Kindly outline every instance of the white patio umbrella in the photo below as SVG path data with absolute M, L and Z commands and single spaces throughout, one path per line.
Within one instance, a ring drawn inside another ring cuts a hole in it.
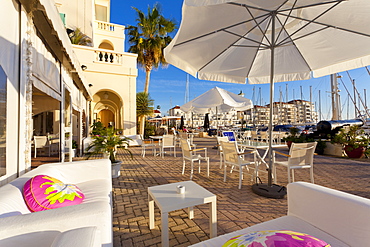
M 238 83 L 245 83 L 247 77 L 249 83 L 270 83 L 270 107 L 273 107 L 274 82 L 301 80 L 317 77 L 366 66 L 370 64 L 370 0 L 270 0 L 266 1 L 256 0 L 184 0 L 182 12 L 182 21 L 178 32 L 171 43 L 165 50 L 166 61 L 200 79 Z M 272 166 L 271 139 L 268 164 Z M 272 132 L 272 108 L 270 114 L 269 132 Z M 268 186 L 272 186 L 272 176 L 270 168 Z
M 179 108 L 185 112 L 203 113 L 207 113 L 211 111 L 216 112 L 227 112 L 233 109 L 237 111 L 244 111 L 253 108 L 253 104 L 251 100 L 218 87 L 214 87 L 208 91 L 188 102 Z

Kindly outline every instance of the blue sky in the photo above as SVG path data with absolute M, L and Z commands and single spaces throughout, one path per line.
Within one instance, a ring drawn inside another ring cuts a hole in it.
M 152 71 L 149 89 L 150 96 L 155 102 L 155 107 L 160 104 L 162 115 L 168 115 L 168 110 L 177 105 L 181 105 L 185 103 L 185 97 L 187 74 L 181 70 L 171 65 L 164 69 L 160 68 Z M 285 102 L 286 98 L 286 88 L 288 88 L 288 100 L 297 99 L 310 100 L 310 85 L 312 89 L 312 101 L 316 103 L 316 111 L 319 111 L 319 93 L 321 96 L 321 120 L 330 120 L 331 116 L 330 79 L 329 75 L 324 77 L 303 81 L 285 82 L 275 83 L 275 92 L 274 97 L 275 101 L 280 101 L 280 91 Z M 174 20 L 179 27 L 181 20 L 181 12 L 182 0 L 163 0 L 157 1 L 145 0 L 111 0 L 111 22 L 123 25 L 136 25 L 136 12 L 131 6 L 135 7 L 146 13 L 149 6 L 153 6 L 158 1 L 162 7 L 162 13 L 165 17 Z M 236 84 L 217 82 L 199 80 L 189 75 L 189 98 L 190 100 L 202 94 L 212 88 L 216 86 L 237 94 L 242 90 L 246 98 L 253 99 L 255 104 L 260 104 L 264 105 L 269 103 L 269 84 L 264 84 L 260 85 Z M 352 101 L 347 108 L 349 98 L 345 86 L 353 97 L 353 86 L 346 72 L 342 72 L 342 79 L 338 81 L 340 90 L 342 109 L 342 119 L 354 118 L 354 109 Z M 368 89 L 366 93 L 369 99 L 370 83 L 370 77 L 365 68 L 349 71 L 351 77 L 355 80 L 356 88 L 365 102 L 364 89 Z M 137 92 L 143 91 L 145 82 L 145 71 L 139 67 L 139 75 L 137 79 Z M 129 46 L 126 41 L 125 48 L 126 52 Z

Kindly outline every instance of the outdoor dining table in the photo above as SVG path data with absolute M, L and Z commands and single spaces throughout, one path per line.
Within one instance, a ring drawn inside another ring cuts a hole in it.
M 155 140 L 159 140 L 159 141 L 163 139 L 163 136 L 150 136 L 148 137 Z
M 160 147 L 161 143 L 160 145 L 162 138 L 163 140 L 163 136 L 150 136 L 148 137 L 159 142 L 158 146 L 159 145 Z M 162 155 L 161 154 L 161 149 L 159 146 L 159 153 L 155 154 L 158 156 Z
M 256 154 L 258 161 L 256 161 L 256 176 L 258 176 L 258 173 L 259 167 L 261 163 L 265 164 L 268 169 L 269 167 L 269 166 L 265 159 L 268 153 L 269 147 L 269 143 L 260 141 L 246 140 L 247 141 L 243 141 L 237 142 L 238 146 L 241 150 L 248 149 L 252 149 L 257 150 Z M 272 146 L 272 148 L 276 148 L 287 147 L 285 143 L 283 144 L 273 143 Z M 258 151 L 259 150 L 264 150 L 264 153 L 261 155 Z

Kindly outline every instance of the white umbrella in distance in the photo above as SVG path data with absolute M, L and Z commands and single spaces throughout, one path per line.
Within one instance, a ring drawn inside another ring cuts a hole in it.
M 237 111 L 244 111 L 253 108 L 253 104 L 251 100 L 218 87 L 214 87 L 208 91 L 188 102 L 179 108 L 185 112 L 206 113 L 210 112 L 210 110 L 214 112 L 227 112 L 233 109 Z
M 166 61 L 200 79 L 238 83 L 245 83 L 246 79 L 251 83 L 270 83 L 270 108 L 273 104 L 274 82 L 301 80 L 317 77 L 366 66 L 370 64 L 370 0 L 364 0 L 235 0 L 184 0 L 182 12 L 182 21 L 178 32 L 164 52 Z M 266 190 L 272 189 L 272 174 L 269 168 L 269 180 Z M 269 157 L 268 164 L 272 167 L 272 144 L 270 141 Z M 270 114 L 269 131 L 271 135 L 272 129 L 272 108 Z

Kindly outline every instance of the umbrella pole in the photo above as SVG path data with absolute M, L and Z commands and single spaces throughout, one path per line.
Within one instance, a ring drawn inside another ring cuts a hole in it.
M 218 130 L 218 109 L 216 105 L 216 120 L 217 132 Z
M 271 25 L 272 25 L 271 41 L 271 45 L 270 52 L 271 50 L 270 71 L 270 110 L 269 114 L 268 137 L 269 135 L 268 142 L 268 156 L 267 154 L 268 162 L 268 184 L 258 184 L 258 182 L 252 186 L 252 191 L 257 194 L 266 197 L 279 199 L 284 198 L 287 192 L 285 187 L 274 184 L 272 184 L 273 159 L 272 146 L 272 136 L 273 114 L 273 110 L 274 88 L 274 61 L 275 39 L 275 21 L 276 13 L 272 12 L 272 21 Z

